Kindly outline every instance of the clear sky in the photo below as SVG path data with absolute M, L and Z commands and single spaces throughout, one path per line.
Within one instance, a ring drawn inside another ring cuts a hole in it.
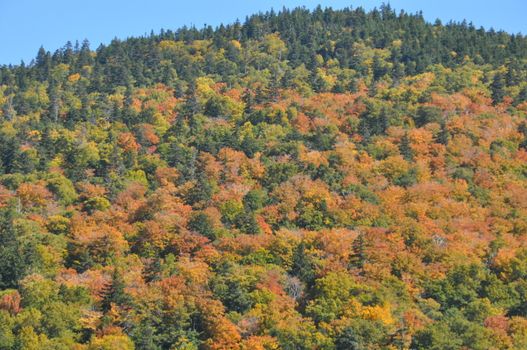
M 208 24 L 215 26 L 221 23 L 230 23 L 238 19 L 242 20 L 248 15 L 273 8 L 278 10 L 285 6 L 290 8 L 300 6 L 312 8 L 319 4 L 325 7 L 341 8 L 349 6 L 370 9 L 381 4 L 383 0 L 334 0 L 330 1 L 292 0 L 98 0 L 0 0 L 0 64 L 18 64 L 22 59 L 29 63 L 41 45 L 52 52 L 69 41 L 88 39 L 94 49 L 101 43 L 109 43 L 114 37 L 123 38 L 141 35 L 162 29 L 176 29 L 181 26 L 193 24 L 198 27 Z M 467 19 L 479 27 L 501 29 L 514 33 L 527 33 L 527 0 L 392 0 L 388 2 L 397 10 L 403 9 L 408 12 L 423 11 L 426 19 L 432 21 L 439 17 L 442 21 Z

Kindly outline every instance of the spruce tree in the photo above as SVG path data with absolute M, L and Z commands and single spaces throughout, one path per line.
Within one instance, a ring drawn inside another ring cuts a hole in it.
M 20 244 L 16 236 L 16 232 L 13 226 L 13 221 L 15 214 L 14 206 L 10 206 L 0 211 L 0 289 L 15 288 L 18 281 L 23 275 L 25 268 L 23 260 L 20 254 Z
M 506 94 L 505 87 L 505 76 L 501 73 L 496 73 L 496 74 L 491 85 L 492 98 L 495 104 L 501 103 Z
M 252 93 L 249 89 L 245 89 L 243 94 L 242 97 L 242 101 L 243 101 L 245 105 L 244 109 L 244 113 L 248 115 L 252 113 L 253 112 L 254 102 L 254 97 Z
M 401 155 L 403 156 L 405 160 L 409 161 L 413 161 L 413 156 L 414 158 L 412 147 L 411 149 L 411 144 L 408 135 L 407 131 L 402 138 L 399 147 Z
M 367 261 L 367 255 L 366 248 L 367 244 L 365 238 L 364 233 L 360 233 L 355 239 L 352 244 L 352 251 L 350 255 L 349 262 L 349 267 L 351 268 L 362 269 Z
M 446 123 L 444 122 L 441 123 L 441 128 L 439 132 L 436 137 L 436 142 L 440 144 L 442 144 L 446 146 L 448 145 L 450 137 L 450 134 L 446 126 Z
M 37 72 L 37 77 L 40 81 L 44 81 L 50 77 L 51 60 L 51 56 L 49 52 L 48 52 L 41 46 L 37 54 L 37 55 L 35 63 L 35 68 Z
M 115 268 L 112 275 L 111 281 L 105 285 L 100 294 L 101 298 L 101 310 L 106 313 L 110 310 L 113 304 L 119 306 L 124 306 L 129 304 L 131 300 L 130 296 L 124 291 L 126 286 L 121 272 L 116 268 Z

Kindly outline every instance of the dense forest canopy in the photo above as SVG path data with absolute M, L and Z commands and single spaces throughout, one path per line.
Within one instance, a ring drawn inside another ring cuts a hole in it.
M 480 29 L 468 23 L 427 23 L 420 14 L 397 13 L 387 5 L 369 12 L 359 9 L 294 9 L 255 15 L 242 22 L 213 28 L 187 28 L 123 40 L 92 50 L 88 41 L 49 52 L 42 47 L 30 65 L 0 66 L 0 349 L 147 350 L 236 350 L 527 349 L 527 37 Z

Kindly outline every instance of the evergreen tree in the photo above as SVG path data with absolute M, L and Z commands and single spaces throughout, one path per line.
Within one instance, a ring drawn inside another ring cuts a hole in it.
M 201 107 L 197 98 L 196 91 L 196 87 L 195 82 L 192 82 L 189 87 L 186 93 L 186 101 L 184 105 L 182 110 L 182 114 L 185 118 L 190 119 L 197 114 L 201 112 Z
M 362 269 L 367 261 L 367 244 L 365 238 L 364 233 L 360 233 L 353 242 L 352 247 L 352 251 L 350 255 L 349 264 L 350 268 L 356 268 L 362 270 Z
M 516 106 L 522 103 L 527 102 L 527 86 L 526 86 L 522 89 L 521 89 L 519 93 L 516 97 L 514 101 L 514 105 L 516 105 Z
M 441 128 L 439 132 L 436 137 L 436 142 L 444 145 L 447 146 L 449 142 L 450 138 L 450 134 L 448 130 L 445 122 L 442 122 L 441 124 Z
M 119 306 L 127 306 L 131 303 L 131 298 L 125 291 L 126 286 L 121 272 L 116 267 L 112 274 L 111 281 L 105 285 L 100 294 L 101 300 L 100 306 L 102 311 L 106 313 L 111 310 L 112 304 Z
M 313 286 L 314 281 L 316 276 L 316 267 L 314 259 L 309 254 L 309 250 L 307 245 L 303 241 L 294 249 L 293 259 L 293 263 L 291 271 L 292 275 L 297 277 L 309 287 Z
M 161 350 L 161 347 L 157 345 L 156 338 L 157 338 L 155 332 L 156 330 L 154 326 L 150 324 L 145 321 L 141 326 L 136 329 L 133 335 L 134 337 L 134 342 L 138 350 Z
M 212 240 L 216 239 L 213 223 L 209 216 L 202 212 L 199 212 L 192 217 L 189 222 L 188 225 L 189 230 L 196 232 Z
M 78 53 L 77 58 L 75 65 L 77 70 L 79 71 L 83 67 L 92 65 L 94 60 L 93 61 L 92 53 L 90 49 L 90 44 L 89 42 L 86 38 L 82 43 L 81 47 Z
M 242 101 L 245 103 L 244 112 L 246 115 L 250 115 L 253 111 L 253 107 L 255 103 L 253 94 L 252 93 L 249 89 L 245 89 L 243 94 L 242 97 Z
M 365 144 L 369 143 L 369 142 L 371 138 L 371 131 L 370 127 L 364 119 L 360 121 L 359 128 L 359 133 L 362 137 L 362 143 Z
M 505 81 L 505 77 L 503 73 L 498 72 L 493 79 L 491 86 L 492 98 L 495 104 L 501 103 L 506 94 L 505 88 L 506 84 Z
M 13 226 L 13 220 L 15 216 L 15 209 L 13 203 L 11 205 L 0 210 L 0 289 L 13 288 L 17 286 L 18 281 L 22 278 L 27 267 L 23 259 L 21 246 L 14 227 Z
M 411 149 L 411 144 L 407 131 L 402 138 L 399 147 L 400 152 L 404 159 L 408 161 L 413 161 L 413 156 L 414 158 L 412 147 Z
M 46 51 L 43 47 L 40 47 L 39 51 L 38 51 L 35 63 L 35 68 L 37 72 L 37 77 L 40 81 L 44 81 L 48 79 L 50 76 L 50 71 L 52 62 L 51 61 L 51 57 L 50 53 Z

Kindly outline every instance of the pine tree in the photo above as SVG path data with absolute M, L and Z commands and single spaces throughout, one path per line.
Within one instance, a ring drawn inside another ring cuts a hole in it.
M 190 85 L 186 93 L 186 100 L 183 106 L 182 115 L 188 120 L 192 119 L 193 116 L 201 112 L 201 110 L 199 102 L 197 98 L 195 81 Z
M 37 77 L 40 81 L 44 81 L 50 77 L 51 61 L 51 57 L 50 53 L 46 51 L 43 47 L 40 47 L 40 48 L 37 55 L 35 63 L 35 68 L 37 71 Z
M 308 288 L 312 286 L 314 281 L 316 277 L 316 266 L 313 257 L 309 254 L 309 250 L 307 246 L 304 242 L 301 242 L 296 248 L 293 255 L 293 263 L 291 271 L 292 275 L 297 277 L 308 286 Z
M 24 270 L 24 265 L 19 253 L 20 249 L 20 245 L 16 237 L 16 233 L 13 225 L 14 211 L 14 207 L 9 207 L 0 211 L 0 283 L 0 289 L 12 288 L 16 287 L 18 280 L 22 277 Z
M 68 41 L 62 50 L 63 62 L 70 65 L 73 61 L 74 57 L 74 52 L 72 43 L 69 41 Z
M 244 112 L 248 115 L 252 113 L 253 112 L 254 102 L 254 97 L 252 93 L 249 89 L 245 89 L 243 94 L 242 96 L 242 100 L 245 104 Z
M 370 141 L 371 137 L 371 130 L 367 122 L 364 119 L 360 121 L 359 128 L 359 133 L 362 137 L 363 141 L 363 144 L 367 144 Z
M 100 294 L 101 300 L 101 310 L 105 313 L 112 309 L 112 304 L 119 306 L 124 306 L 129 304 L 131 300 L 130 296 L 124 291 L 126 286 L 121 272 L 116 268 L 115 268 L 112 275 L 111 281 L 105 285 Z
M 82 67 L 92 65 L 93 63 L 93 59 L 90 48 L 90 44 L 88 40 L 86 39 L 85 39 L 82 44 L 77 56 L 76 64 L 75 65 L 77 70 L 83 69 L 82 68 Z
M 386 132 L 390 125 L 390 121 L 388 111 L 384 108 L 383 108 L 379 117 L 378 128 L 380 134 L 386 134 Z
M 214 192 L 214 189 L 210 181 L 204 173 L 200 171 L 197 175 L 196 181 L 196 185 L 195 185 L 193 190 L 188 195 L 186 199 L 188 204 L 198 206 L 206 206 L 211 199 Z
M 527 86 L 523 88 L 516 97 L 514 101 L 514 105 L 516 105 L 516 106 L 522 103 L 527 102 Z
M 160 257 L 154 256 L 148 260 L 142 274 L 145 281 L 146 282 L 148 283 L 159 280 L 161 277 L 162 266 Z
M 439 132 L 436 137 L 436 142 L 440 144 L 442 144 L 446 146 L 448 145 L 450 137 L 450 134 L 446 126 L 446 123 L 444 122 L 441 123 L 441 128 Z
M 503 73 L 496 73 L 496 74 L 491 85 L 492 99 L 493 97 L 494 104 L 497 104 L 502 102 L 506 94 L 505 87 L 505 77 Z
M 392 75 L 394 82 L 394 86 L 398 86 L 400 81 L 404 78 L 405 74 L 405 69 L 404 65 L 398 62 L 394 64 L 393 68 Z
M 157 350 L 162 349 L 156 345 L 156 335 L 155 333 L 156 329 L 150 324 L 145 321 L 136 330 L 134 335 L 136 348 L 142 350 Z
M 408 135 L 407 131 L 402 138 L 399 146 L 400 152 L 404 159 L 408 161 L 412 161 L 414 156 L 410 141 Z
M 367 261 L 367 249 L 366 245 L 367 245 L 365 238 L 364 233 L 360 233 L 357 237 L 353 242 L 352 247 L 352 251 L 349 260 L 349 264 L 350 268 L 362 269 Z

